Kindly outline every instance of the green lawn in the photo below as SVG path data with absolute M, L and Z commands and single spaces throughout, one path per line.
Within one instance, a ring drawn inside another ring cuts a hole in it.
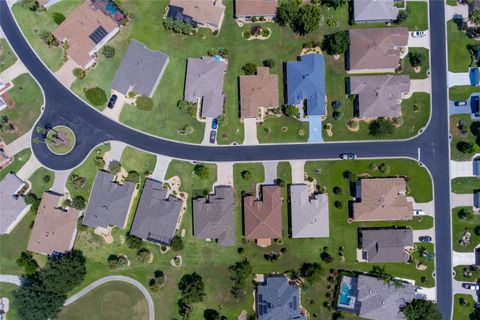
M 464 100 L 465 100 L 469 98 L 471 94 L 480 92 L 480 88 L 467 85 L 463 85 L 465 86 L 454 86 L 449 88 L 449 99 L 453 101 Z
M 467 221 L 459 217 L 458 214 L 461 209 L 465 209 L 472 210 L 472 207 L 457 207 L 452 209 L 452 213 L 453 249 L 460 252 L 472 252 L 475 248 L 480 242 L 480 236 L 477 236 L 474 231 L 476 227 L 480 227 L 480 217 L 478 214 L 474 214 L 474 217 L 472 221 Z M 471 234 L 470 242 L 468 246 L 462 246 L 460 243 L 464 233 L 467 229 Z
M 148 306 L 147 301 L 141 291 L 132 285 L 121 282 L 109 282 L 98 287 L 78 300 L 73 304 L 64 308 L 62 312 L 58 315 L 58 319 L 62 320 L 77 320 L 86 319 L 99 320 L 116 319 L 120 320 L 137 319 L 148 319 Z
M 451 148 L 451 156 L 452 160 L 463 161 L 469 160 L 473 158 L 474 153 L 467 154 L 460 151 L 457 146 L 461 141 L 476 143 L 476 137 L 475 133 L 478 122 L 473 122 L 469 114 L 463 114 L 459 115 L 450 115 L 450 131 L 452 136 L 450 150 Z M 458 126 L 460 121 L 463 121 L 467 130 L 465 135 L 463 135 Z
M 455 294 L 454 299 L 454 301 L 453 320 L 475 320 L 474 312 L 475 302 L 472 296 L 471 295 L 461 294 Z M 467 301 L 468 305 L 462 305 L 460 302 L 461 297 L 462 298 Z
M 463 271 L 465 267 L 469 267 L 464 265 L 460 265 L 455 267 L 454 266 L 455 274 L 455 280 L 469 282 L 476 282 L 480 280 L 480 270 L 476 270 L 472 271 L 472 273 L 471 277 L 466 277 L 463 275 Z
M 217 170 L 215 164 L 204 164 L 208 169 L 209 174 L 207 179 L 202 179 L 196 176 L 193 170 L 195 165 L 190 162 L 177 160 L 172 160 L 170 163 L 165 176 L 166 180 L 174 176 L 178 176 L 181 180 L 180 191 L 183 191 L 189 193 L 193 192 L 193 196 L 200 195 L 207 191 L 212 193 L 211 187 L 216 180 L 217 182 Z
M 15 54 L 12 50 L 5 38 L 0 38 L 0 72 L 1 72 L 7 69 L 14 64 L 17 60 L 17 58 Z
M 40 197 L 42 196 L 43 192 L 51 188 L 54 182 L 55 177 L 55 173 L 43 167 L 39 167 L 30 177 L 29 180 L 31 184 L 31 192 L 35 194 Z
M 473 39 L 468 37 L 464 31 L 459 29 L 456 23 L 452 20 L 447 22 L 448 46 L 448 70 L 452 72 L 467 72 L 469 67 L 472 62 L 471 54 L 468 48 L 471 45 L 475 45 L 478 43 Z
M 93 183 L 95 179 L 97 168 L 95 162 L 96 158 L 103 158 L 105 152 L 110 151 L 110 144 L 103 144 L 92 151 L 83 163 L 72 171 L 67 182 L 67 188 L 72 198 L 78 195 L 82 196 L 84 199 L 88 200 Z M 81 187 L 75 188 L 75 186 L 71 179 L 73 175 L 77 175 L 80 177 L 86 177 L 85 184 Z
M 31 150 L 29 148 L 21 151 L 14 155 L 14 161 L 8 165 L 8 166 L 1 170 L 0 171 L 0 180 L 4 180 L 3 179 L 8 173 L 13 172 L 17 173 L 30 158 L 31 154 Z
M 54 32 L 56 25 L 51 15 L 54 12 L 62 13 L 66 17 L 77 7 L 81 0 L 70 0 L 68 1 L 62 1 L 50 7 L 47 11 L 39 13 L 34 12 L 23 6 L 19 3 L 13 5 L 12 10 L 15 17 L 28 41 L 45 64 L 53 71 L 58 70 L 63 64 L 63 49 L 60 47 L 51 47 L 49 48 L 41 38 L 42 33 L 47 32 Z
M 457 6 L 458 4 L 457 0 L 446 0 L 446 4 L 450 6 Z
M 308 122 L 303 122 L 293 118 L 282 115 L 280 118 L 270 117 L 266 119 L 263 123 L 257 125 L 257 135 L 259 143 L 269 143 L 292 142 L 305 142 L 308 140 L 309 132 L 309 126 Z
M 46 140 L 47 146 L 49 150 L 56 154 L 63 155 L 68 153 L 74 148 L 76 141 L 75 135 L 71 129 L 65 126 L 57 126 L 48 131 Z M 58 135 L 58 139 L 55 138 L 55 135 Z
M 420 65 L 421 69 L 420 72 L 417 73 L 411 65 L 410 63 L 408 53 L 407 56 L 402 60 L 403 72 L 403 73 L 409 75 L 411 79 L 426 79 L 427 77 L 427 72 L 429 69 L 429 50 L 425 48 L 408 48 L 408 52 L 413 54 L 414 53 L 418 53 L 424 56 L 425 57 L 424 62 Z
M 22 74 L 13 80 L 14 87 L 7 92 L 14 105 L 13 108 L 6 108 L 0 112 L 0 117 L 7 116 L 10 122 L 14 123 L 15 129 L 12 131 L 8 130 L 6 125 L 0 132 L 0 137 L 8 144 L 24 134 L 32 128 L 40 114 L 40 109 L 43 104 L 43 96 L 41 90 L 33 78 L 28 74 Z
M 0 297 L 5 297 L 9 299 L 9 310 L 7 314 L 7 318 L 15 320 L 18 319 L 16 308 L 14 307 L 12 303 L 13 299 L 13 291 L 18 287 L 14 285 L 7 283 L 0 283 Z
M 452 190 L 452 192 L 456 193 L 463 194 L 473 193 L 474 190 L 479 189 L 480 189 L 480 179 L 475 177 L 458 177 L 453 179 L 452 180 L 451 184 Z

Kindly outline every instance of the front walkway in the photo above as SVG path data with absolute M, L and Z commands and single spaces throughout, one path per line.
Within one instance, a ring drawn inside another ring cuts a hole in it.
M 312 143 L 313 142 L 324 142 L 322 134 L 322 121 L 321 116 L 310 116 L 308 117 L 309 129 L 309 135 L 308 142 Z
M 460 265 L 474 265 L 476 262 L 475 256 L 475 252 L 474 251 L 470 252 L 462 252 L 452 251 L 452 263 L 453 267 Z
M 245 118 L 244 120 L 243 118 L 244 126 L 244 140 L 243 144 L 248 145 L 254 145 L 259 144 L 259 142 L 257 136 L 257 122 L 255 118 Z
M 451 160 L 450 163 L 450 178 L 453 179 L 457 177 L 469 177 L 473 176 L 473 161 L 455 161 Z
M 12 81 L 19 76 L 25 73 L 26 73 L 30 72 L 18 58 L 17 61 L 12 66 L 0 73 L 0 77 L 2 81 L 6 83 Z

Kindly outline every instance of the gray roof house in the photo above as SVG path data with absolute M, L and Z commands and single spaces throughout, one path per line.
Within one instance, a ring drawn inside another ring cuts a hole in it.
M 193 233 L 196 239 L 217 239 L 220 246 L 231 246 L 235 244 L 234 216 L 235 202 L 235 197 L 233 188 L 229 186 L 216 186 L 213 194 L 209 195 L 208 198 L 198 198 L 193 200 Z
M 301 307 L 300 296 L 300 289 L 297 285 L 290 283 L 287 277 L 283 276 L 265 276 L 264 282 L 257 285 L 255 301 L 256 307 L 256 312 L 259 320 L 306 320 L 307 318 L 305 312 Z
M 99 227 L 106 228 L 111 225 L 123 228 L 128 214 L 131 201 L 135 186 L 132 182 L 125 182 L 123 185 L 113 182 L 114 176 L 108 172 L 102 171 L 97 171 L 96 177 L 94 183 L 84 218 L 82 224 L 95 228 Z
M 20 193 L 22 189 L 27 186 L 26 183 L 19 178 L 14 174 L 11 173 L 6 175 L 4 179 L 0 183 L 0 234 L 6 234 L 10 233 L 26 214 L 31 206 L 26 204 Z
M 397 19 L 399 9 L 395 7 L 394 0 L 353 0 L 353 17 L 355 22 L 390 22 Z
M 324 194 L 310 195 L 306 184 L 290 185 L 290 204 L 292 227 L 292 238 L 306 238 L 329 237 L 329 220 L 328 195 Z
M 211 57 L 206 56 L 199 59 L 195 58 L 189 58 L 187 64 L 187 70 L 184 95 L 185 100 L 196 103 L 199 98 L 202 100 L 201 113 L 201 117 L 206 117 L 215 118 L 223 114 L 224 93 L 223 95 L 224 76 L 227 66 L 224 61 Z
M 341 281 L 337 304 L 337 310 L 352 312 L 363 318 L 376 320 L 393 319 L 391 320 L 401 319 L 405 319 L 405 315 L 400 310 L 400 308 L 414 299 L 415 295 L 415 290 L 413 285 L 402 281 L 401 286 L 396 285 L 392 282 L 386 282 L 382 279 L 376 277 L 364 275 L 359 275 L 355 277 L 343 276 Z
M 389 262 L 407 262 L 410 257 L 406 249 L 413 247 L 413 231 L 409 228 L 403 228 L 399 229 L 360 229 L 362 256 L 363 259 L 370 263 Z
M 394 75 L 381 75 L 377 76 L 354 76 L 350 78 L 350 93 L 358 96 L 355 108 L 355 114 L 363 118 L 392 117 L 397 117 L 401 116 L 401 104 L 403 96 L 409 92 L 410 88 L 410 79 L 408 76 Z
M 183 203 L 182 200 L 167 194 L 167 189 L 163 188 L 163 183 L 159 181 L 151 179 L 146 179 L 142 195 L 136 211 L 136 213 L 130 233 L 142 239 L 166 245 L 170 245 L 171 241 L 175 234 L 176 227 L 181 211 Z
M 169 57 L 161 52 L 148 49 L 145 45 L 133 39 L 123 57 L 120 65 L 111 84 L 111 88 L 116 91 L 125 95 L 132 91 L 139 95 L 152 96 L 158 84 L 169 61 Z

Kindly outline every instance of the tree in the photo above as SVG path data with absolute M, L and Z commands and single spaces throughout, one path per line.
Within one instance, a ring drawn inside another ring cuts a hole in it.
M 85 70 L 79 67 L 73 69 L 73 75 L 78 79 L 83 79 L 85 76 L 86 75 Z
M 170 30 L 176 33 L 179 33 L 187 35 L 191 34 L 194 32 L 194 28 L 189 24 L 181 20 L 173 19 L 169 17 L 166 17 L 163 23 L 163 26 L 165 30 Z
M 466 208 L 462 208 L 458 213 L 458 217 L 464 220 L 468 221 L 472 221 L 474 217 L 472 210 Z
M 413 299 L 411 302 L 400 308 L 400 309 L 404 314 L 407 320 L 441 320 L 442 318 L 441 314 L 438 310 L 437 305 L 433 302 L 429 300 L 419 299 Z
M 100 106 L 104 105 L 107 101 L 107 96 L 104 90 L 98 87 L 92 87 L 94 88 L 85 89 L 84 92 L 87 99 L 92 105 L 96 106 Z
M 30 10 L 35 11 L 39 8 L 39 4 L 38 4 L 37 0 L 21 0 L 21 2 L 20 2 L 22 6 L 28 8 Z
M 457 143 L 457 148 L 460 152 L 468 154 L 474 153 L 476 148 L 475 149 L 475 144 L 471 142 L 461 141 Z
M 354 172 L 347 170 L 346 169 L 343 173 L 343 177 L 350 182 L 356 182 L 358 178 L 358 175 Z
M 153 101 L 150 97 L 143 95 L 139 96 L 138 96 L 136 100 L 136 105 L 139 110 L 149 111 L 150 110 L 153 108 Z
M 273 68 L 274 68 L 275 64 L 275 61 L 272 59 L 266 59 L 265 61 L 264 59 L 262 63 L 264 67 Z
M 120 162 L 116 160 L 113 160 L 109 162 L 108 169 L 110 172 L 111 173 L 114 175 L 118 174 L 121 170 L 122 167 L 121 166 Z
M 73 208 L 80 210 L 84 209 L 86 206 L 86 202 L 84 198 L 82 196 L 78 195 L 74 197 L 71 204 Z
M 474 23 L 476 25 L 480 24 L 480 9 L 476 9 L 472 11 L 469 17 L 470 21 Z
M 95 160 L 95 166 L 99 169 L 103 169 L 105 166 L 105 159 L 104 161 L 103 157 L 96 157 Z
M 128 248 L 133 249 L 139 249 L 141 248 L 143 243 L 142 239 L 133 235 L 129 234 L 126 237 L 126 243 Z
M 203 313 L 203 316 L 205 320 L 224 320 L 228 319 L 224 316 L 221 316 L 219 312 L 217 310 L 211 309 L 205 309 Z
M 172 239 L 170 246 L 171 246 L 172 250 L 177 251 L 179 251 L 183 249 L 184 245 L 182 239 L 179 235 L 175 235 Z
M 67 297 L 65 293 L 62 294 L 49 292 L 45 290 L 43 283 L 36 279 L 30 279 L 28 283 L 24 284 L 18 289 L 13 292 L 13 299 L 12 304 L 17 311 L 17 316 L 22 320 L 36 320 L 43 319 L 41 320 L 53 319 L 60 312 Z
M 106 45 L 102 47 L 102 53 L 106 58 L 110 58 L 114 57 L 115 53 L 115 48 L 111 46 L 107 45 Z
M 25 274 L 29 275 L 34 273 L 37 269 L 39 267 L 38 264 L 31 253 L 24 251 L 16 261 L 16 263 L 19 267 L 23 267 L 25 272 Z
M 425 61 L 425 57 L 422 53 L 418 52 L 410 52 L 408 55 L 409 61 L 411 66 L 414 67 L 418 67 L 422 65 Z
M 158 270 L 154 272 L 154 276 L 151 280 L 150 278 L 149 285 L 150 289 L 154 292 L 158 292 L 165 283 L 165 276 L 163 272 L 163 271 Z
M 325 6 L 331 7 L 335 9 L 336 9 L 341 6 L 345 5 L 346 1 L 347 0 L 321 0 L 321 4 Z
M 279 6 L 278 5 L 276 20 L 279 25 L 283 26 L 290 25 L 295 19 L 299 10 L 299 5 L 298 1 L 294 0 L 289 0 L 287 1 L 281 2 Z
M 203 296 L 205 296 L 205 290 L 203 281 L 201 276 L 194 272 L 191 274 L 186 274 L 183 276 L 178 284 L 178 288 L 181 294 L 181 299 L 187 304 L 203 301 Z
M 388 119 L 381 117 L 379 117 L 371 122 L 369 125 L 369 134 L 373 136 L 382 136 L 391 135 L 393 132 L 394 127 L 391 121 Z
M 323 40 L 322 47 L 327 53 L 331 55 L 342 54 L 347 50 L 350 43 L 350 38 L 347 31 L 339 31 L 331 34 L 325 35 Z
M 300 276 L 309 282 L 312 283 L 319 278 L 322 269 L 321 268 L 320 264 L 319 264 L 315 262 L 313 263 L 303 263 L 300 268 L 299 271 Z
M 320 23 L 321 10 L 317 5 L 308 4 L 302 5 L 298 11 L 294 24 L 294 30 L 298 33 L 304 35 L 316 30 L 319 27 Z
M 408 17 L 408 12 L 405 10 L 400 10 L 398 13 L 397 18 L 394 22 L 397 24 L 400 24 L 405 21 Z
M 52 14 L 51 15 L 54 21 L 57 25 L 59 25 L 65 20 L 65 16 L 61 13 L 57 12 L 52 12 Z
M 185 112 L 189 115 L 193 117 L 195 117 L 196 116 L 197 108 L 196 104 L 192 102 L 184 100 L 180 100 L 179 102 L 178 100 L 177 106 L 179 109 Z
M 40 35 L 40 36 L 48 46 L 58 46 L 59 44 L 58 40 L 55 39 L 54 35 L 50 32 L 42 32 Z
M 139 261 L 143 263 L 148 263 L 152 261 L 153 255 L 149 249 L 147 248 L 142 248 L 137 251 L 137 257 Z
M 194 172 L 197 177 L 204 180 L 208 178 L 209 176 L 209 171 L 208 167 L 202 164 L 196 164 L 194 168 Z
M 48 292 L 67 293 L 82 283 L 86 274 L 86 260 L 81 251 L 75 249 L 66 254 L 59 256 L 55 255 L 48 258 L 46 266 L 40 271 L 39 276 L 45 287 Z
M 242 178 L 245 180 L 250 180 L 251 176 L 251 175 L 250 171 L 246 170 L 243 170 L 241 173 Z
M 248 259 L 244 258 L 243 260 L 239 261 L 232 265 L 228 267 L 230 274 L 230 278 L 233 282 L 231 290 L 232 295 L 237 299 L 244 299 L 246 292 L 245 290 L 246 286 L 246 281 L 251 275 L 253 271 Z
M 140 178 L 138 173 L 135 171 L 129 171 L 127 177 L 126 176 L 126 181 L 129 181 L 135 183 L 135 184 L 138 183 Z
M 282 113 L 288 117 L 297 118 L 297 120 L 300 116 L 300 113 L 299 108 L 293 105 L 286 105 L 282 106 Z
M 41 200 L 37 195 L 31 192 L 29 192 L 25 197 L 24 195 L 24 200 L 25 204 L 30 205 L 31 205 L 31 210 L 36 211 L 37 211 L 38 208 Z
M 247 75 L 254 75 L 256 72 L 256 68 L 257 68 L 255 64 L 251 63 L 247 63 L 242 67 L 242 71 Z

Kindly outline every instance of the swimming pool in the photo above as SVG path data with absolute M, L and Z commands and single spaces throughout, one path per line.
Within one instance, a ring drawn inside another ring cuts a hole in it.
M 351 290 L 350 285 L 346 283 L 342 283 L 340 289 L 340 293 L 339 302 L 340 304 L 348 306 L 350 303 L 351 296 L 350 291 Z

